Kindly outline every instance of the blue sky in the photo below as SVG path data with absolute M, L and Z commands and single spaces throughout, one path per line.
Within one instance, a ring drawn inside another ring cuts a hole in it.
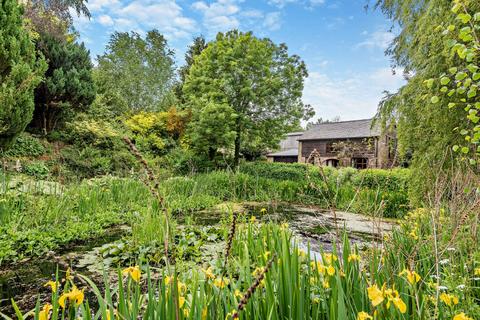
M 171 48 L 175 50 L 178 65 L 182 65 L 185 50 L 195 36 L 202 34 L 208 39 L 212 39 L 217 32 L 235 28 L 245 31 L 253 31 L 258 37 L 268 37 L 277 43 L 287 43 L 290 53 L 300 55 L 307 65 L 310 77 L 306 80 L 303 101 L 313 106 L 316 112 L 315 118 L 330 119 L 338 115 L 342 120 L 366 118 L 374 115 L 383 90 L 395 91 L 404 83 L 401 70 L 392 75 L 389 58 L 384 56 L 384 51 L 394 36 L 390 31 L 391 23 L 378 11 L 364 10 L 368 0 L 210 0 L 197 1 L 177 0 L 88 0 L 88 6 L 93 16 L 90 20 L 83 17 L 75 19 L 75 25 L 86 45 L 94 57 L 104 52 L 105 45 L 113 31 L 136 31 L 140 33 L 156 28 L 165 35 Z

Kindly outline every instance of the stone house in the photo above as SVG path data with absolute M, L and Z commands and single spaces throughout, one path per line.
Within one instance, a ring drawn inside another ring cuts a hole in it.
M 372 119 L 359 120 L 325 123 L 315 125 L 311 128 L 300 135 L 293 136 L 297 141 L 297 160 L 294 162 L 307 163 L 315 163 L 328 166 L 350 166 L 361 169 L 370 168 L 383 168 L 391 166 L 394 162 L 395 146 L 395 138 L 393 134 L 389 134 L 383 133 L 379 126 L 372 126 Z M 292 160 L 293 148 L 275 153 L 267 154 L 269 161 L 276 162 L 288 162 L 283 160 L 287 153 L 289 162 L 293 162 Z M 290 135 L 286 137 L 292 139 Z

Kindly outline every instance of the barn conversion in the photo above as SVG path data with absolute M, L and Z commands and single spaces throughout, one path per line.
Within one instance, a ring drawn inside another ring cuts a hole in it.
M 368 168 L 384 168 L 394 164 L 394 157 L 396 144 L 394 134 L 390 133 L 383 133 L 378 125 L 373 125 L 373 119 L 364 119 L 348 121 L 323 123 L 314 125 L 307 131 L 288 134 L 285 140 L 283 140 L 280 146 L 280 151 L 268 154 L 267 157 L 270 162 L 285 162 L 316 163 L 329 166 L 350 166 L 361 169 Z

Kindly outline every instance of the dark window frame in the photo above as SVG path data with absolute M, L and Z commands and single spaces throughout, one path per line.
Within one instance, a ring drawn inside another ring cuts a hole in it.
M 360 157 L 355 157 L 353 158 L 352 159 L 352 167 L 356 168 L 357 169 L 367 169 L 368 167 L 368 158 Z

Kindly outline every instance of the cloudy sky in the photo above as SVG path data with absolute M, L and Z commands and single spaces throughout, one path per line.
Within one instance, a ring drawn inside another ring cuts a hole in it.
M 92 14 L 92 19 L 76 18 L 75 25 L 85 43 L 94 57 L 104 52 L 105 45 L 113 31 L 136 31 L 141 33 L 155 28 L 164 34 L 177 55 L 177 64 L 181 66 L 186 48 L 195 36 L 202 35 L 211 40 L 218 31 L 225 31 L 235 28 L 244 31 L 253 31 L 257 36 L 270 38 L 277 43 L 287 43 L 290 53 L 300 55 L 306 63 L 309 71 L 309 77 L 305 82 L 304 102 L 312 105 L 316 112 L 316 118 L 330 119 L 338 115 L 343 120 L 366 118 L 374 115 L 384 90 L 394 91 L 403 84 L 402 74 L 397 70 L 396 75 L 392 74 L 389 58 L 384 56 L 384 51 L 394 36 L 390 31 L 392 25 L 379 11 L 365 10 L 365 6 L 370 0 L 206 0 L 200 1 L 178 0 L 88 0 L 88 6 Z

